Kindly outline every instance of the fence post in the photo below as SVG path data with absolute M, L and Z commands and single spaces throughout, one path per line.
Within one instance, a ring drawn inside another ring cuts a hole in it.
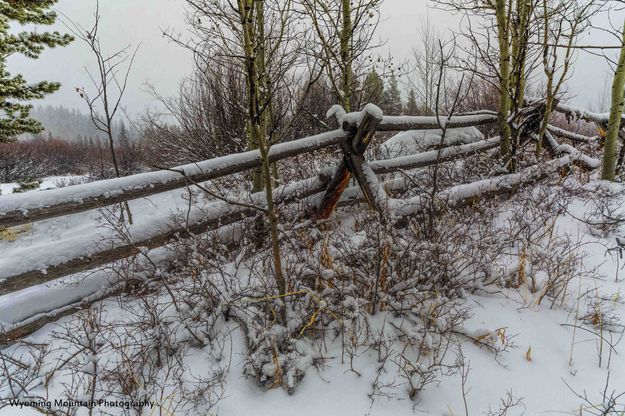
M 345 141 L 340 145 L 343 152 L 343 158 L 327 188 L 321 202 L 317 215 L 317 219 L 328 219 L 334 211 L 343 192 L 348 186 L 350 178 L 354 175 L 370 207 L 382 213 L 386 206 L 386 194 L 380 184 L 372 170 L 365 160 L 363 155 L 383 118 L 383 113 L 378 107 L 372 104 L 367 104 L 360 114 L 360 122 L 350 119 L 355 114 L 342 115 L 341 119 L 343 126 L 343 130 L 347 132 Z M 338 115 L 336 111 L 330 115 Z

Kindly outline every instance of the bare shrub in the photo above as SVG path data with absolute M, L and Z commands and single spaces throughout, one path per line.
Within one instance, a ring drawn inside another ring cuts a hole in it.
M 193 162 L 243 151 L 247 149 L 247 134 L 245 128 L 245 79 L 234 64 L 228 65 L 221 65 L 203 72 L 198 72 L 191 78 L 181 84 L 178 97 L 174 98 L 161 97 L 153 88 L 152 92 L 166 108 L 166 113 L 147 113 L 144 117 L 142 134 L 151 152 L 150 161 L 155 164 L 168 165 Z
M 599 393 L 590 394 L 585 390 L 581 392 L 576 391 L 567 384 L 572 393 L 581 401 L 579 408 L 574 410 L 581 416 L 618 416 L 625 413 L 625 393 L 611 386 L 610 381 L 610 374 L 608 371 L 604 387 Z
M 5 143 L 0 144 L 0 182 L 14 182 L 41 177 L 47 175 L 51 170 L 51 166 L 48 160 L 45 159 L 43 155 L 37 154 L 36 150 L 31 146 L 25 146 L 17 142 Z
M 113 165 L 102 144 L 97 140 L 78 142 L 70 142 L 55 138 L 45 138 L 41 137 L 32 140 L 0 144 L 0 182 L 13 182 L 50 176 L 72 174 L 85 174 L 95 179 L 106 179 L 113 176 Z M 126 175 L 139 171 L 142 165 L 141 150 L 137 143 L 128 143 L 119 147 L 117 152 L 123 162 L 122 173 Z

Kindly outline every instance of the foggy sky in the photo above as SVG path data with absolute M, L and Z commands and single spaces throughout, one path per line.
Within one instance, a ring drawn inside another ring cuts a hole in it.
M 153 84 L 163 96 L 171 96 L 176 94 L 180 80 L 193 70 L 192 55 L 162 36 L 162 30 L 172 28 L 182 33 L 185 29 L 183 0 L 100 0 L 101 17 L 100 32 L 104 47 L 108 52 L 129 45 L 140 47 L 130 79 L 128 90 L 124 104 L 132 115 L 139 113 L 148 106 L 156 108 L 157 103 L 145 90 L 145 83 Z M 78 40 L 66 47 L 46 50 L 39 60 L 34 61 L 18 56 L 9 58 L 9 71 L 23 74 L 30 83 L 44 79 L 63 83 L 61 90 L 43 100 L 37 101 L 35 105 L 45 104 L 58 105 L 87 110 L 75 91 L 75 87 L 92 87 L 84 68 L 93 68 L 93 60 L 86 47 Z M 426 0 L 385 0 L 382 9 L 382 21 L 377 35 L 388 43 L 379 53 L 385 56 L 389 53 L 398 61 L 411 57 L 411 50 L 418 42 L 419 25 L 427 13 L 437 29 L 443 34 L 447 31 L 457 29 L 459 19 L 448 12 L 430 9 Z M 568 90 L 573 102 L 579 105 L 597 105 L 603 92 L 609 92 L 610 78 L 609 68 L 604 59 L 582 52 L 578 56 Z M 92 24 L 96 0 L 60 0 L 55 9 L 72 20 L 85 26 Z M 584 43 L 617 43 L 607 35 L 597 32 L 584 38 Z M 59 22 L 52 28 L 61 31 L 66 28 Z M 607 16 L 602 16 L 598 22 L 607 26 Z M 40 30 L 51 29 L 43 26 Z M 621 23 L 624 16 L 619 16 Z

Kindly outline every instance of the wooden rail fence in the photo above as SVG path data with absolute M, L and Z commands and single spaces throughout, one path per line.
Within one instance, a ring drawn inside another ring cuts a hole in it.
M 376 132 L 382 132 L 479 126 L 496 123 L 498 115 L 488 111 L 450 117 L 407 117 L 385 116 L 377 106 L 369 104 L 361 112 L 347 114 L 336 105 L 328 113 L 341 128 L 329 132 L 272 146 L 268 156 L 272 162 L 337 146 L 343 151 L 341 161 L 336 167 L 324 170 L 314 177 L 281 186 L 274 191 L 278 203 L 305 201 L 319 219 L 328 219 L 337 206 L 364 202 L 380 213 L 383 219 L 390 210 L 395 216 L 404 217 L 414 215 L 423 209 L 424 202 L 418 197 L 407 200 L 388 199 L 387 191 L 393 191 L 398 182 L 381 183 L 376 175 L 430 166 L 498 148 L 501 142 L 498 137 L 382 160 L 367 161 L 364 155 Z M 38 192 L 0 196 L 0 229 L 86 211 L 193 185 L 256 168 L 261 164 L 260 151 L 249 151 L 164 170 Z M 68 252 L 61 258 L 50 258 L 25 263 L 20 255 L 5 256 L 0 273 L 0 297 L 20 290 L 136 255 L 142 250 L 163 246 L 177 239 L 189 237 L 233 223 L 257 214 L 257 210 L 249 206 L 234 205 L 226 201 L 215 201 L 204 207 L 192 209 L 184 226 L 163 228 L 150 225 L 132 227 L 128 236 L 104 242 L 86 241 L 76 250 L 76 241 L 59 242 L 55 250 Z M 442 201 L 456 207 L 475 198 L 507 192 L 574 163 L 588 169 L 598 168 L 598 162 L 569 145 L 558 144 L 553 135 L 581 143 L 591 142 L 591 138 L 550 126 L 548 140 L 554 159 L 540 166 L 534 166 L 518 173 L 500 176 L 474 183 L 460 185 L 439 192 Z M 0 344 L 22 336 L 25 328 L 37 329 L 36 319 L 21 323 L 13 323 L 0 334 Z M 249 195 L 248 204 L 265 206 L 264 192 Z M 349 187 L 352 176 L 358 186 Z

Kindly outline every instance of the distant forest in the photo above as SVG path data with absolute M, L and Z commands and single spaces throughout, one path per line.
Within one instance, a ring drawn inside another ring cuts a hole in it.
M 31 117 L 41 122 L 45 130 L 37 135 L 29 134 L 25 134 L 20 137 L 23 141 L 39 137 L 53 137 L 66 141 L 76 143 L 87 142 L 98 138 L 103 139 L 105 135 L 96 129 L 89 115 L 82 112 L 76 109 L 72 109 L 62 106 L 37 106 L 31 110 Z M 123 121 L 114 122 L 114 136 L 119 137 L 125 129 L 130 139 L 134 139 L 137 135 L 133 128 L 127 128 Z

